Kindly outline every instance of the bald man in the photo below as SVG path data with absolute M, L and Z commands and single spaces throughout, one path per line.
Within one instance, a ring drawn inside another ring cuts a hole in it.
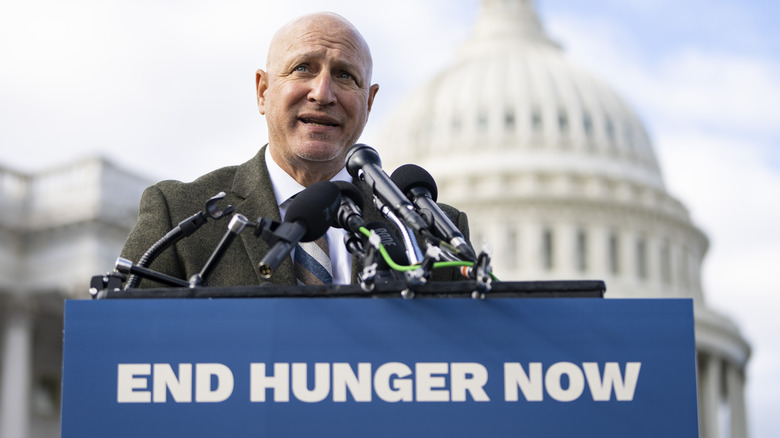
M 347 181 L 357 183 L 367 199 L 364 215 L 369 223 L 382 217 L 372 206 L 370 188 L 351 178 L 344 166 L 345 156 L 349 147 L 357 142 L 367 121 L 379 86 L 371 83 L 372 59 L 368 45 L 354 26 L 341 16 L 331 13 L 318 13 L 299 18 L 283 26 L 274 36 L 269 47 L 265 69 L 256 70 L 257 107 L 267 120 L 269 141 L 251 160 L 241 165 L 218 169 L 190 183 L 163 181 L 146 189 L 142 197 L 138 220 L 129 235 L 121 256 L 137 263 L 146 250 L 182 220 L 203 209 L 204 202 L 222 190 L 228 194 L 222 205 L 230 204 L 251 221 L 261 216 L 281 221 L 292 196 L 318 181 Z M 269 250 L 267 243 L 245 231 L 227 252 L 208 280 L 210 286 L 256 285 L 267 281 L 284 285 L 296 285 L 291 259 L 284 260 L 268 281 L 259 272 L 258 263 Z M 227 221 L 209 221 L 192 237 L 182 240 L 159 256 L 149 268 L 186 280 L 201 270 L 226 230 Z M 344 230 L 332 228 L 326 233 L 333 267 L 333 283 L 352 284 L 362 267 L 360 260 L 348 254 L 343 241 Z M 443 204 L 443 209 L 468 239 L 468 226 L 465 214 Z M 454 269 L 435 272 L 434 280 L 455 279 Z M 140 287 L 161 287 L 152 281 L 142 279 Z
M 379 86 L 371 85 L 372 59 L 368 46 L 360 34 L 349 22 L 334 14 L 317 14 L 304 17 L 285 26 L 274 36 L 269 49 L 266 71 L 258 70 L 256 76 L 257 99 L 260 113 L 265 115 L 268 126 L 270 155 L 278 165 L 304 187 L 318 181 L 329 180 L 342 169 L 347 148 L 356 143 L 365 125 Z

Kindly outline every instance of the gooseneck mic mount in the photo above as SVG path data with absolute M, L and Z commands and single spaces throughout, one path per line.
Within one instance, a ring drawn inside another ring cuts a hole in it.
M 163 251 L 182 239 L 191 235 L 207 222 L 208 218 L 218 220 L 234 212 L 234 208 L 231 204 L 221 210 L 218 208 L 218 202 L 226 197 L 225 192 L 221 192 L 206 201 L 204 210 L 193 215 L 180 222 L 177 226 L 160 239 L 147 250 L 135 266 L 139 268 L 148 268 L 151 264 Z M 129 289 L 136 288 L 141 279 L 138 273 L 132 273 L 125 287 L 125 290 Z M 122 269 L 127 266 L 126 261 L 121 264 Z M 117 268 L 120 267 L 118 262 Z

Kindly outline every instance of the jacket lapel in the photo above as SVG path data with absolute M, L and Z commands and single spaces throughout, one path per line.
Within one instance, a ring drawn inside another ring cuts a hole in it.
M 265 161 L 265 154 L 266 146 L 262 147 L 254 158 L 238 167 L 234 178 L 232 190 L 235 196 L 243 200 L 235 204 L 236 212 L 244 215 L 250 221 L 255 221 L 259 218 L 267 218 L 277 221 L 281 221 L 280 213 L 268 172 Z M 261 237 L 256 237 L 252 230 L 245 230 L 240 236 L 256 276 L 257 284 L 269 281 L 276 284 L 295 285 L 295 280 L 291 261 L 288 257 L 276 270 L 270 280 L 264 279 L 260 274 L 258 265 L 263 256 L 269 251 L 269 246 Z

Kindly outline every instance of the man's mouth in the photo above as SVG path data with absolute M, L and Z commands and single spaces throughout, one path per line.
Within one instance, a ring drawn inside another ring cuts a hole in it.
M 340 125 L 334 120 L 329 118 L 315 117 L 299 117 L 300 121 L 306 124 L 321 126 L 335 127 Z

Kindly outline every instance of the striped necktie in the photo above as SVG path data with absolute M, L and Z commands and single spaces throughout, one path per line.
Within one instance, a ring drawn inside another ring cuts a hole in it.
M 327 239 L 323 236 L 311 242 L 299 242 L 295 249 L 294 258 L 294 268 L 295 276 L 299 285 L 312 285 L 333 284 L 332 267 L 329 255 L 329 249 Z

